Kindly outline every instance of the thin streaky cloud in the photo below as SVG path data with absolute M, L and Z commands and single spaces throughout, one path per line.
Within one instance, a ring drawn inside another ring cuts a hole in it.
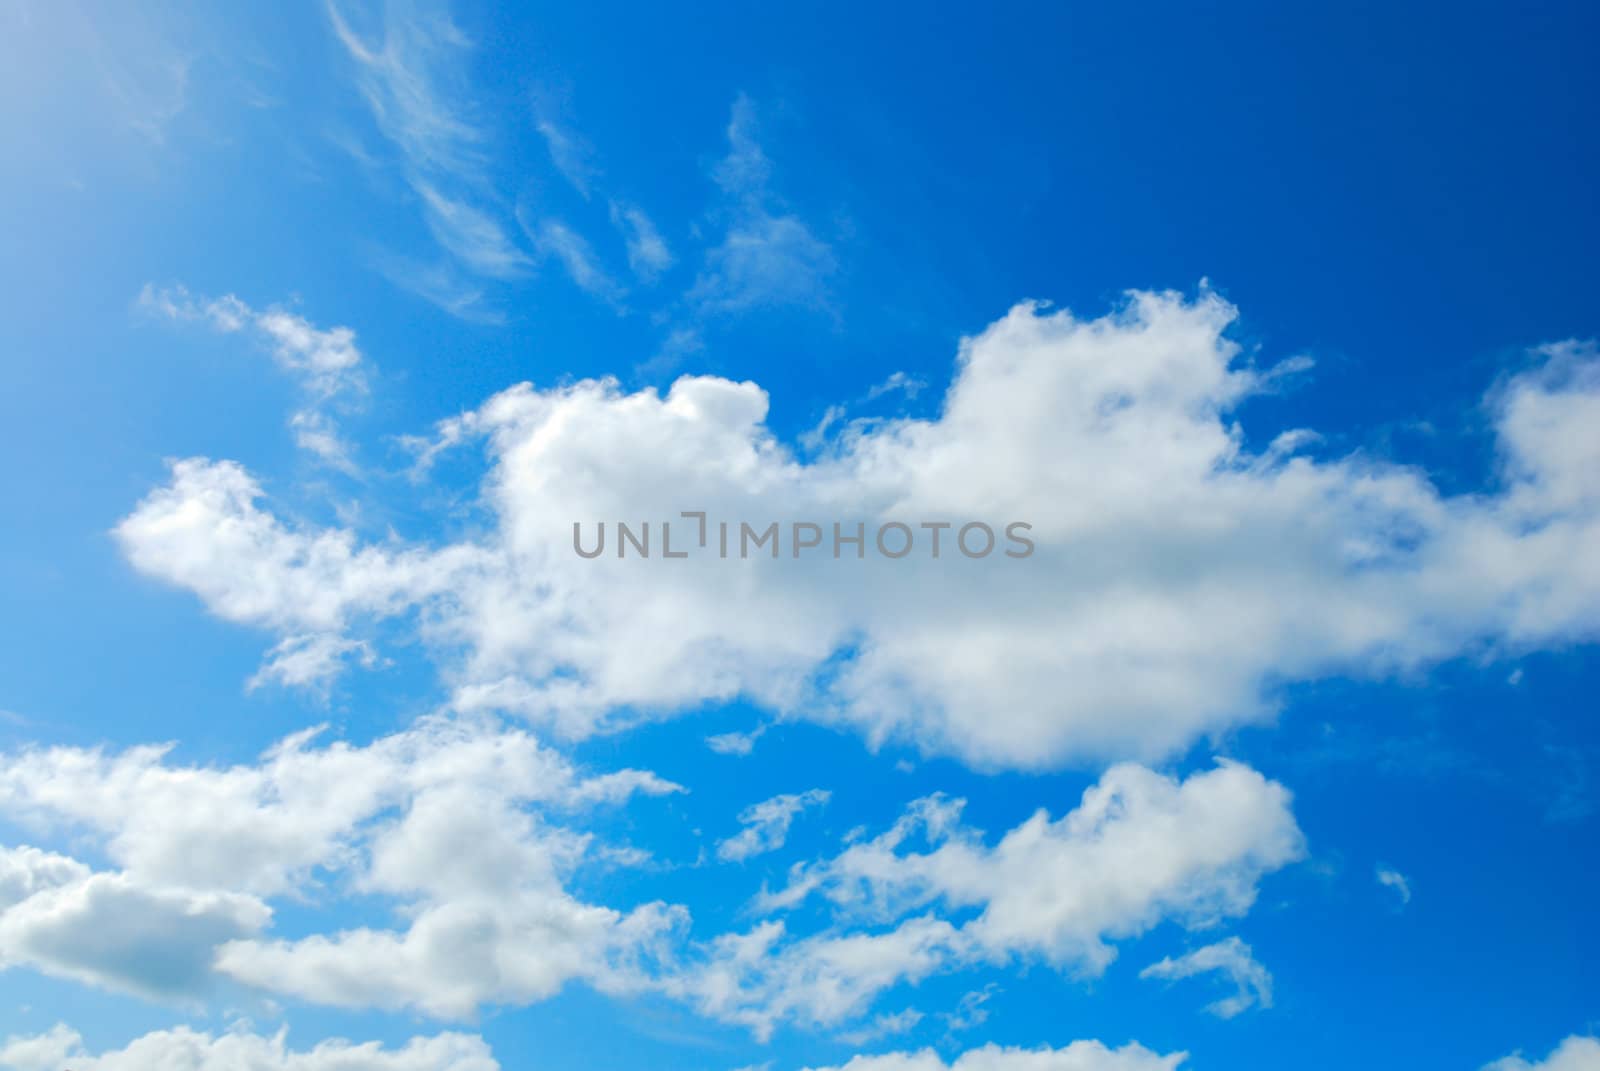
M 702 316 L 735 314 L 766 307 L 794 306 L 826 309 L 830 302 L 827 282 L 839 269 L 833 249 L 771 191 L 773 164 L 758 140 L 755 106 L 749 97 L 741 93 L 735 100 L 727 130 L 728 152 L 712 170 L 712 178 L 725 197 L 718 213 L 727 221 L 722 238 L 705 252 L 703 263 L 685 298 Z
M 1230 1019 L 1253 1007 L 1268 1008 L 1272 1007 L 1272 976 L 1255 958 L 1251 947 L 1238 938 L 1231 936 L 1223 940 L 1194 950 L 1180 957 L 1168 957 L 1143 969 L 1138 976 L 1142 979 L 1178 980 L 1216 972 L 1231 981 L 1236 989 L 1236 993 L 1208 1004 L 1205 1010 L 1221 1019 Z
M 575 285 L 593 297 L 614 305 L 620 302 L 627 292 L 603 268 L 592 246 L 581 234 L 563 222 L 553 219 L 531 219 L 519 212 L 519 221 L 540 257 L 555 258 Z
M 638 207 L 612 200 L 609 207 L 611 222 L 624 236 L 630 269 L 643 282 L 652 283 L 675 262 L 673 254 L 651 219 Z
M 379 131 L 399 153 L 399 172 L 418 202 L 424 222 L 437 243 L 469 273 L 505 280 L 522 274 L 532 263 L 505 226 L 490 176 L 489 133 L 471 115 L 464 101 L 468 79 L 466 62 L 473 44 L 445 12 L 385 6 L 376 30 L 366 35 L 357 30 L 337 3 L 327 5 L 334 34 L 356 67 L 356 84 Z M 474 319 L 477 301 L 448 296 L 464 287 L 434 285 L 406 287 L 445 309 Z
M 560 124 L 553 118 L 536 109 L 535 128 L 545 142 L 552 163 L 560 173 L 583 198 L 590 199 L 592 182 L 601 174 L 593 147 L 577 133 Z

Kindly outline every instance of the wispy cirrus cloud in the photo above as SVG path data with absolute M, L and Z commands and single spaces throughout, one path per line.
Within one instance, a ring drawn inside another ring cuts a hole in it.
M 585 200 L 591 198 L 593 182 L 602 175 L 595 149 L 583 136 L 557 119 L 552 105 L 541 99 L 534 104 L 534 126 L 545 143 L 553 166 Z
M 652 283 L 675 262 L 675 258 L 653 221 L 637 206 L 613 200 L 609 206 L 610 217 L 613 224 L 624 237 L 630 269 L 643 282 Z
M 1218 973 L 1230 980 L 1237 990 L 1233 995 L 1216 1000 L 1206 1007 L 1206 1011 L 1220 1018 L 1230 1019 L 1253 1007 L 1268 1008 L 1272 1007 L 1272 976 L 1256 959 L 1250 946 L 1238 938 L 1231 936 L 1223 940 L 1194 950 L 1176 958 L 1167 957 L 1141 970 L 1139 977 L 1143 979 L 1179 980 L 1209 973 Z
M 423 9 L 395 0 L 363 19 L 368 25 L 358 29 L 350 12 L 335 0 L 327 8 L 334 35 L 354 64 L 357 85 L 378 129 L 396 151 L 399 171 L 418 202 L 426 226 L 453 266 L 438 265 L 427 270 L 435 277 L 407 287 L 456 315 L 481 319 L 481 295 L 454 277 L 461 273 L 496 279 L 516 278 L 531 268 L 531 259 L 516 243 L 491 179 L 490 134 L 471 114 L 466 63 L 473 44 L 442 8 Z M 384 274 L 405 283 L 405 271 L 384 270 Z
M 552 165 L 585 202 L 591 200 L 601 188 L 604 174 L 597 151 L 589 141 L 569 123 L 558 117 L 557 106 L 542 93 L 535 98 L 534 126 L 545 143 Z M 642 285 L 654 284 L 675 259 L 656 224 L 640 206 L 624 198 L 611 196 L 605 200 L 611 226 L 624 242 L 629 270 Z M 588 240 L 566 224 L 555 224 L 566 233 L 556 239 L 554 253 L 567 264 L 569 276 L 596 297 L 613 302 L 620 288 L 606 278 L 604 285 L 598 285 L 605 274 Z M 583 267 L 576 270 L 563 250 L 581 247 Z M 534 223 L 534 231 L 541 231 L 550 224 Z M 545 242 L 546 252 L 551 251 L 549 241 Z
M 532 219 L 519 212 L 519 220 L 538 254 L 557 261 L 574 284 L 591 296 L 617 306 L 626 294 L 625 289 L 606 273 L 590 243 L 579 233 L 567 224 L 555 219 Z
M 512 278 L 521 274 L 531 265 L 528 256 L 514 244 L 508 233 L 492 215 L 467 201 L 446 196 L 428 182 L 417 180 L 412 184 L 423 202 L 428 226 L 441 245 L 460 262 L 478 274 L 495 278 Z
M 743 93 L 736 98 L 727 128 L 728 152 L 713 169 L 712 177 L 726 198 L 718 213 L 727 221 L 721 240 L 706 251 L 703 264 L 687 295 L 687 301 L 704 315 L 735 313 L 755 308 L 788 305 L 824 307 L 828 300 L 827 281 L 838 268 L 833 249 L 796 214 L 788 210 L 772 189 L 773 164 L 758 139 L 758 124 L 754 102 Z

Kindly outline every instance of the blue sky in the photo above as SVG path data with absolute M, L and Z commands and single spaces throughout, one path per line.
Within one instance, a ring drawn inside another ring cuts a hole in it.
M 562 5 L 20 5 L 0 11 L 0 193 L 9 209 L 0 254 L 0 592 L 0 1066 L 405 1071 L 597 1068 L 1114 1071 L 1280 1067 L 1600 1067 L 1595 893 L 1600 765 L 1600 363 L 1596 307 L 1596 13 L 1585 6 L 1141 7 L 918 8 Z M 1025 558 L 852 554 L 748 559 L 578 559 L 571 525 L 690 523 L 683 510 L 748 524 L 1029 523 L 1037 551 Z

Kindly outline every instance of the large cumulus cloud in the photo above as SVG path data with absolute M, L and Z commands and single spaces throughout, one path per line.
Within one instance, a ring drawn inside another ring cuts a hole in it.
M 872 741 L 896 739 L 993 767 L 1169 753 L 1205 733 L 1271 715 L 1277 684 L 1337 673 L 1376 676 L 1475 651 L 1528 648 L 1592 639 L 1600 618 L 1600 367 L 1592 346 L 1554 345 L 1489 394 L 1499 460 L 1493 487 L 1447 496 L 1418 470 L 1362 453 L 1327 457 L 1305 452 L 1312 430 L 1239 426 L 1240 403 L 1272 387 L 1274 372 L 1250 367 L 1226 333 L 1235 310 L 1210 292 L 1195 297 L 1142 293 L 1098 320 L 1023 304 L 961 346 L 958 371 L 936 416 L 847 424 L 809 458 L 788 448 L 766 428 L 767 394 L 755 383 L 685 376 L 663 395 L 595 379 L 543 390 L 524 383 L 441 425 L 436 448 L 481 439 L 491 463 L 479 489 L 487 526 L 455 543 L 364 542 L 352 531 L 295 525 L 269 512 L 256 481 L 236 463 L 190 459 L 116 529 L 137 568 L 195 591 L 215 613 L 271 631 L 278 657 L 300 653 L 296 679 L 333 671 L 378 619 L 414 620 L 434 646 L 458 707 L 512 710 L 574 735 L 742 695 L 781 713 L 855 727 Z M 661 558 L 660 522 L 674 521 L 677 547 L 699 534 L 685 510 L 734 523 L 816 522 L 825 546 L 794 559 L 786 537 L 781 556 Z M 950 546 L 935 561 L 923 522 L 1031 523 L 1032 556 L 968 559 Z M 908 524 L 925 544 L 905 559 L 830 554 L 833 523 Z M 656 553 L 647 560 L 575 555 L 571 526 L 652 522 Z

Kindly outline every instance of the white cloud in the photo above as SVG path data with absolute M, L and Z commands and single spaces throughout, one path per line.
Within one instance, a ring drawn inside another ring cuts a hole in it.
M 605 272 L 590 244 L 578 233 L 563 223 L 553 220 L 534 221 L 522 218 L 522 225 L 540 255 L 557 259 L 575 284 L 590 295 L 615 304 L 624 296 L 624 289 Z
M 443 10 L 420 10 L 406 4 L 385 4 L 377 26 L 358 30 L 337 3 L 328 4 L 334 34 L 355 65 L 356 82 L 379 130 L 399 152 L 401 173 L 422 206 L 424 220 L 439 244 L 469 271 L 493 278 L 513 278 L 528 268 L 529 260 L 510 237 L 488 179 L 488 134 L 470 116 L 465 62 L 473 44 Z M 434 279 L 407 286 L 445 308 L 474 317 L 482 314 L 476 295 L 466 296 L 462 285 L 435 267 Z
M 215 1036 L 183 1027 L 153 1032 L 136 1039 L 122 1049 L 90 1055 L 78 1033 L 62 1024 L 42 1035 L 9 1037 L 0 1047 L 0 1066 L 17 1071 L 59 1071 L 68 1065 L 76 1071 L 148 1071 L 153 1068 L 193 1071 L 499 1071 L 499 1065 L 481 1038 L 451 1033 L 413 1038 L 399 1048 L 385 1048 L 377 1043 L 357 1044 L 340 1039 L 325 1040 L 307 1051 L 289 1050 L 286 1030 L 265 1038 L 242 1026 Z
M 633 992 L 647 987 L 646 966 L 668 951 L 663 941 L 686 920 L 682 912 L 651 905 L 626 913 L 578 902 L 536 882 L 509 890 L 509 901 L 458 893 L 435 901 L 413 913 L 404 931 L 377 930 L 365 927 L 290 941 L 238 941 L 221 949 L 217 968 L 241 982 L 313 1002 L 351 1008 L 415 1009 L 440 1018 L 467 1019 L 485 1004 L 523 1004 L 549 998 L 571 981 L 582 980 L 607 993 Z
M 485 288 L 474 279 L 466 277 L 448 261 L 430 262 L 389 252 L 370 254 L 374 268 L 393 284 L 426 300 L 453 316 L 472 323 L 497 324 L 504 322 L 505 314 L 492 305 Z
M 1272 979 L 1270 974 L 1254 957 L 1251 947 L 1235 936 L 1203 947 L 1176 958 L 1168 957 L 1143 969 L 1139 976 L 1143 979 L 1151 978 L 1172 980 L 1188 978 L 1208 972 L 1219 972 L 1232 981 L 1237 990 L 1234 995 L 1220 999 L 1208 1005 L 1206 1010 L 1220 1018 L 1229 1019 L 1252 1007 L 1270 1008 L 1272 1003 Z
M 983 989 L 971 991 L 963 995 L 954 1012 L 942 1014 L 940 1018 L 946 1023 L 947 1032 L 952 1035 L 981 1025 L 988 1020 L 989 1011 L 986 1006 L 998 990 L 996 983 L 991 983 Z
M 142 747 L 115 754 L 74 747 L 0 754 L 0 803 L 13 818 L 45 831 L 61 828 L 96 839 L 119 871 L 96 873 L 70 859 L 23 847 L 0 859 L 0 960 L 156 997 L 203 992 L 218 971 L 246 984 L 337 1005 L 413 1006 L 437 1015 L 465 1017 L 481 1002 L 535 1000 L 579 979 L 612 990 L 640 984 L 640 961 L 654 954 L 653 942 L 682 923 L 681 910 L 654 903 L 623 911 L 583 903 L 567 891 L 566 879 L 581 866 L 612 857 L 587 835 L 552 823 L 552 816 L 679 788 L 642 770 L 586 776 L 525 733 L 483 724 L 429 720 L 360 748 L 336 742 L 314 747 L 314 731 L 287 738 L 252 764 L 210 769 L 172 763 L 165 748 Z M 367 928 L 280 942 L 260 936 L 272 917 L 266 897 L 319 900 L 329 878 L 340 892 L 376 896 L 396 905 L 406 925 L 395 931 Z
M 794 819 L 805 809 L 823 806 L 832 796 L 827 790 L 813 789 L 800 794 L 781 794 L 746 808 L 738 817 L 742 827 L 739 833 L 719 843 L 717 849 L 718 857 L 725 861 L 740 861 L 781 848 L 786 841 L 789 829 Z
M 322 330 L 302 317 L 276 306 L 258 311 L 231 294 L 215 299 L 194 296 L 183 286 L 159 288 L 147 283 L 137 299 L 140 308 L 176 321 L 203 322 L 222 333 L 248 332 L 269 349 L 276 363 L 294 376 L 307 392 L 323 399 L 342 394 L 360 394 L 366 391 L 366 363 L 353 330 L 342 325 Z
M 675 261 L 667 244 L 650 218 L 638 207 L 613 200 L 609 207 L 611 222 L 624 236 L 630 268 L 641 281 L 651 283 Z
M 1600 1040 L 1593 1037 L 1573 1035 L 1565 1039 L 1542 1061 L 1531 1062 L 1520 1055 L 1508 1056 L 1485 1066 L 1484 1071 L 1600 1071 Z
M 182 286 L 159 288 L 147 283 L 137 299 L 140 308 L 173 321 L 204 323 L 223 334 L 246 333 L 270 351 L 276 364 L 294 377 L 306 398 L 302 407 L 292 414 L 288 422 L 297 444 L 333 468 L 348 472 L 356 471 L 351 448 L 341 437 L 331 408 L 353 409 L 367 392 L 368 363 L 356 344 L 355 331 L 344 326 L 321 329 L 302 317 L 278 307 L 257 311 L 232 294 L 216 299 L 197 298 Z
M 816 237 L 797 216 L 760 214 L 730 228 L 722 242 L 707 253 L 705 265 L 688 294 L 689 301 L 707 313 L 734 313 L 765 306 L 792 305 L 821 307 L 827 296 L 824 280 L 837 269 L 830 246 Z
M 913 1008 L 907 1008 L 898 1012 L 881 1014 L 875 1017 L 858 1029 L 842 1032 L 837 1036 L 839 1041 L 852 1046 L 866 1045 L 888 1037 L 900 1035 L 913 1029 L 924 1017 L 923 1013 Z
M 783 923 L 772 921 L 715 942 L 700 973 L 683 981 L 682 992 L 712 1016 L 747 1025 L 762 1036 L 784 1020 L 827 1025 L 853 1019 L 889 986 L 981 962 L 1036 961 L 1082 976 L 1099 975 L 1117 955 L 1112 941 L 1137 935 L 1166 919 L 1196 930 L 1248 912 L 1262 876 L 1302 857 L 1302 836 L 1290 812 L 1288 791 L 1244 766 L 1228 763 L 1179 781 L 1130 764 L 1114 767 L 1086 792 L 1077 808 L 1057 821 L 1040 811 L 989 847 L 981 835 L 960 825 L 961 802 L 935 796 L 914 802 L 895 826 L 878 837 L 853 843 L 834 859 L 793 867 L 787 888 L 757 897 L 757 911 L 779 911 L 818 896 L 831 905 L 841 925 L 889 925 L 887 929 L 826 932 L 790 941 Z M 972 915 L 956 927 L 935 912 Z
M 662 988 L 710 1017 L 748 1027 L 756 1038 L 766 1041 L 780 1022 L 791 1022 L 807 1026 L 836 1026 L 858 1019 L 884 991 L 902 982 L 915 983 L 970 957 L 970 941 L 949 922 L 929 912 L 882 932 L 827 932 L 791 940 L 782 921 L 766 921 L 744 934 L 726 934 L 709 943 L 700 967 L 665 980 Z
M 741 732 L 737 731 L 713 735 L 706 738 L 707 747 L 715 753 L 727 755 L 745 756 L 753 752 L 755 745 L 767 730 L 766 724 L 749 731 Z
M 596 257 L 587 241 L 565 224 L 550 222 L 531 224 L 524 219 L 521 224 L 542 253 L 559 257 L 579 287 L 605 300 L 616 301 L 622 289 L 599 270 Z M 547 145 L 553 165 L 584 199 L 590 199 L 601 173 L 595 151 L 585 138 L 553 117 L 556 109 L 543 100 L 535 104 L 535 126 Z M 653 283 L 674 261 L 672 253 L 652 220 L 640 207 L 627 201 L 613 198 L 607 201 L 610 222 L 624 239 L 630 271 L 644 283 Z
M 1411 897 L 1411 891 L 1409 881 L 1404 875 L 1394 869 L 1379 865 L 1375 871 L 1375 879 L 1382 886 L 1393 889 L 1399 898 L 1402 905 L 1409 904 Z
M 89 869 L 75 860 L 27 846 L 12 848 L 0 848 L 0 912 L 7 911 L 39 892 L 77 883 L 89 875 Z
M 361 547 L 349 532 L 290 528 L 255 506 L 263 492 L 236 463 L 192 459 L 174 463 L 172 483 L 148 497 L 136 512 L 118 525 L 113 533 L 133 564 L 143 571 L 202 594 L 213 613 L 232 621 L 266 627 L 282 634 L 259 678 L 315 685 L 340 666 L 343 655 L 355 649 L 341 634 L 357 617 L 382 617 L 449 590 L 451 577 L 471 568 L 479 552 L 463 547 L 439 555 L 412 548 Z
M 362 38 L 335 3 L 327 7 L 335 35 L 357 66 L 358 85 L 381 132 L 398 147 L 409 163 L 420 170 L 471 174 L 483 167 L 485 134 L 461 113 L 452 91 L 461 84 L 460 60 L 471 44 L 443 11 L 419 12 L 401 4 L 386 4 L 373 42 Z
M 515 246 L 500 222 L 483 210 L 463 200 L 446 196 L 428 182 L 418 180 L 412 183 L 424 206 L 424 219 L 438 242 L 462 263 L 479 274 L 496 278 L 512 278 L 524 273 L 530 264 L 528 256 Z
M 87 866 L 62 856 L 23 847 L 0 851 L 0 966 L 28 965 L 53 975 L 155 998 L 190 997 L 206 991 L 212 980 L 210 960 L 222 942 L 253 933 L 270 921 L 270 909 L 253 897 L 232 893 L 154 887 L 126 874 L 92 873 Z
M 23 827 L 85 845 L 110 864 L 104 871 L 33 847 L 0 852 L 0 962 L 166 1000 L 204 995 L 222 980 L 327 1006 L 415 1011 L 438 1018 L 467 1019 L 486 1006 L 537 1002 L 576 982 L 609 994 L 659 992 L 765 1037 L 780 1022 L 848 1027 L 896 983 L 991 962 L 1040 960 L 1075 973 L 1094 974 L 1116 954 L 1110 943 L 1168 919 L 1193 928 L 1247 911 L 1260 876 L 1298 856 L 1300 839 L 1281 787 L 1231 764 L 1179 782 L 1126 765 L 1109 772 L 1064 819 L 1035 815 L 992 846 L 959 823 L 959 804 L 937 798 L 919 801 L 888 834 L 851 844 L 839 857 L 792 870 L 792 886 L 757 903 L 774 909 L 815 895 L 833 907 L 834 923 L 801 937 L 776 920 L 707 940 L 691 936 L 685 909 L 658 901 L 608 906 L 572 892 L 586 868 L 637 863 L 638 850 L 604 844 L 570 823 L 593 807 L 682 789 L 645 770 L 585 773 L 526 733 L 486 721 L 431 718 L 365 745 L 320 741 L 316 729 L 283 740 L 255 761 L 222 767 L 183 764 L 156 745 L 117 751 L 64 747 L 0 753 L 0 809 Z M 783 800 L 748 812 L 759 847 L 773 843 L 793 808 Z M 270 929 L 277 902 L 295 904 L 298 934 L 280 937 Z
M 481 491 L 494 523 L 481 539 L 448 546 L 362 546 L 351 532 L 287 527 L 264 509 L 253 481 L 234 465 L 188 460 L 118 528 L 126 553 L 144 571 L 195 590 L 214 611 L 286 638 L 425 608 L 426 636 L 443 660 L 459 708 L 513 710 L 573 736 L 740 696 L 781 714 L 856 728 L 873 744 L 895 739 L 986 766 L 1044 767 L 1083 759 L 1166 756 L 1205 734 L 1273 716 L 1279 682 L 1414 671 L 1440 659 L 1591 641 L 1600 626 L 1600 465 L 1600 362 L 1591 346 L 1552 346 L 1490 397 L 1503 478 L 1496 492 L 1446 497 L 1417 470 L 1363 455 L 1319 459 L 1295 453 L 1295 429 L 1255 437 L 1274 444 L 1254 452 L 1232 412 L 1271 377 L 1243 365 L 1224 333 L 1235 312 L 1215 295 L 1135 294 L 1125 308 L 1095 321 L 1023 305 L 963 345 L 958 373 L 937 415 L 848 426 L 805 463 L 765 428 L 768 398 L 756 383 L 683 376 L 666 392 L 623 393 L 612 380 L 509 389 L 451 423 L 458 437 L 484 437 L 493 463 Z M 942 558 L 932 560 L 925 530 L 911 559 L 804 557 L 659 561 L 661 522 L 673 521 L 675 541 L 695 531 L 684 509 L 737 523 L 810 518 L 852 524 L 1028 521 L 1037 552 L 1025 560 L 963 558 L 945 530 Z M 658 558 L 581 560 L 572 549 L 572 523 L 653 522 Z
M 703 313 L 734 313 L 761 306 L 793 305 L 822 307 L 827 301 L 826 281 L 838 268 L 832 250 L 800 217 L 784 209 L 769 187 L 773 167 L 757 139 L 754 102 L 742 94 L 735 101 L 727 131 L 729 151 L 712 173 L 726 197 L 727 228 L 721 242 L 707 251 L 704 264 L 688 294 L 688 300 Z
M 836 1068 L 814 1068 L 807 1071 L 1173 1071 L 1186 1061 L 1186 1054 L 1182 1052 L 1161 1056 L 1134 1042 L 1114 1050 L 1097 1041 L 1076 1041 L 1062 1048 L 1043 1047 L 1031 1049 L 990 1044 L 964 1052 L 948 1063 L 932 1049 L 855 1057 Z
M 594 149 L 582 137 L 559 123 L 550 115 L 536 108 L 535 127 L 545 142 L 554 166 L 586 200 L 591 194 L 591 184 L 601 171 L 594 160 Z
M 927 386 L 926 382 L 903 371 L 895 371 L 882 382 L 873 386 L 867 393 L 867 400 L 873 400 L 894 392 L 903 392 L 908 399 L 913 399 Z
M 251 690 L 270 683 L 314 690 L 325 690 L 330 681 L 343 670 L 346 660 L 352 657 L 366 667 L 372 665 L 378 660 L 370 644 L 330 634 L 313 634 L 289 637 L 275 645 L 268 653 L 263 665 L 247 684 Z

